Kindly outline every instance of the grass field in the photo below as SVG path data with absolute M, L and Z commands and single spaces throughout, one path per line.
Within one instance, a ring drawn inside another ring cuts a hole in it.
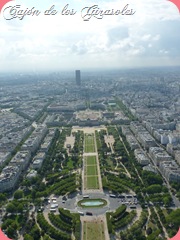
M 87 170 L 86 174 L 89 175 L 97 175 L 97 166 L 95 165 L 93 166 L 87 166 Z
M 99 185 L 98 176 L 88 176 L 86 177 L 87 181 L 86 185 L 87 189 L 99 189 Z
M 85 167 L 84 165 L 85 173 L 84 177 L 85 187 L 87 189 L 99 189 L 99 181 L 98 176 L 97 165 L 96 156 L 86 156 L 84 160 L 85 160 Z
M 85 134 L 85 138 L 84 136 L 85 142 L 85 146 L 84 151 L 87 153 L 91 152 L 95 152 L 95 147 L 94 138 L 94 134 Z
M 96 165 L 97 164 L 96 160 L 96 156 L 89 156 L 87 157 L 86 158 L 86 165 Z
M 83 225 L 83 240 L 97 240 L 95 239 L 101 240 L 105 240 L 104 227 L 104 223 L 102 222 L 84 222 Z

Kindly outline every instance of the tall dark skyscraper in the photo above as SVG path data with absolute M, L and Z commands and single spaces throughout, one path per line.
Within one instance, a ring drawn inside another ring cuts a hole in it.
M 75 72 L 76 76 L 76 83 L 79 87 L 81 84 L 81 79 L 80 70 L 76 70 Z

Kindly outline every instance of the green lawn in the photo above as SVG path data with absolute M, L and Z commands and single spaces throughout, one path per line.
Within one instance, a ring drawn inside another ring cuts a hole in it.
M 98 174 L 97 169 L 97 165 L 96 156 L 86 156 L 85 159 L 85 180 L 86 184 L 85 188 L 90 189 L 98 189 L 99 187 Z
M 95 152 L 95 146 L 93 145 L 85 145 L 85 151 L 86 153 Z
M 88 176 L 86 177 L 87 181 L 86 185 L 87 189 L 98 189 L 99 187 L 98 176 Z
M 95 239 L 101 240 L 105 240 L 104 227 L 104 223 L 102 222 L 103 223 L 93 222 L 84 222 L 83 225 L 83 240 L 97 240 Z
M 94 136 L 94 134 L 88 135 L 89 134 L 85 134 L 85 147 L 84 151 L 88 153 L 91 152 L 95 152 Z
M 94 166 L 87 166 L 86 169 L 86 174 L 89 175 L 97 175 L 97 166 L 96 165 Z
M 85 160 L 86 160 L 86 165 L 96 165 L 97 164 L 96 160 L 96 156 L 87 156 Z

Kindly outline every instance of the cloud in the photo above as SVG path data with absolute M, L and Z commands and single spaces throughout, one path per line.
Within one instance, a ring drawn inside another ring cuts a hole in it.
M 179 14 L 173 4 L 168 1 L 148 0 L 144 1 L 136 0 L 129 0 L 129 7 L 134 9 L 137 12 L 132 16 L 105 16 L 100 20 L 92 17 L 89 22 L 84 22 L 80 13 L 82 7 L 94 5 L 94 3 L 90 0 L 83 2 L 79 0 L 74 1 L 69 1 L 69 9 L 75 8 L 78 13 L 74 16 L 61 16 L 61 13 L 54 16 L 44 16 L 42 13 L 39 17 L 26 16 L 22 21 L 18 19 L 7 21 L 0 15 L 0 56 L 0 71 L 7 70 L 19 70 L 22 68 L 31 70 L 35 66 L 40 69 L 47 69 L 47 67 L 51 69 L 67 68 L 71 69 L 79 65 L 79 68 L 95 66 L 100 68 L 108 66 L 108 68 L 134 66 L 152 66 L 160 63 L 166 65 L 179 64 L 180 60 L 180 45 L 179 47 L 180 37 L 179 27 L 180 21 Z M 22 5 L 22 0 L 14 0 L 26 8 L 34 6 L 38 9 L 42 9 L 42 12 L 54 3 L 58 12 L 68 3 L 64 0 L 60 1 L 54 0 L 54 2 L 48 0 L 40 1 L 30 0 L 24 0 Z M 120 9 L 127 4 L 126 0 L 119 1 L 115 0 L 110 2 L 99 0 L 95 3 L 102 9 Z
M 108 42 L 109 40 L 108 44 L 111 45 L 117 42 L 119 42 L 129 37 L 128 28 L 124 26 L 120 26 L 120 27 L 113 28 L 109 30 L 107 34 L 108 36 Z

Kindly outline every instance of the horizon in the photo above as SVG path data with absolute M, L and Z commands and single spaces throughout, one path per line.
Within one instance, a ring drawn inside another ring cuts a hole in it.
M 140 67 L 142 66 L 136 67 L 131 67 L 113 68 L 79 68 L 79 69 L 81 72 L 81 74 L 89 73 L 93 73 L 110 72 L 115 72 L 128 71 L 147 70 L 155 70 L 159 69 L 167 71 L 171 69 L 173 69 L 180 70 L 180 65 L 176 65 L 172 66 L 171 65 L 167 66 L 148 66 Z M 41 74 L 58 73 L 67 73 L 67 74 L 71 73 L 75 74 L 75 71 L 78 69 L 62 69 L 36 70 L 31 71 L 29 70 L 25 70 L 21 69 L 23 70 L 15 70 L 10 72 L 8 71 L 0 71 L 0 75 L 5 74 L 5 75 L 18 74 Z

